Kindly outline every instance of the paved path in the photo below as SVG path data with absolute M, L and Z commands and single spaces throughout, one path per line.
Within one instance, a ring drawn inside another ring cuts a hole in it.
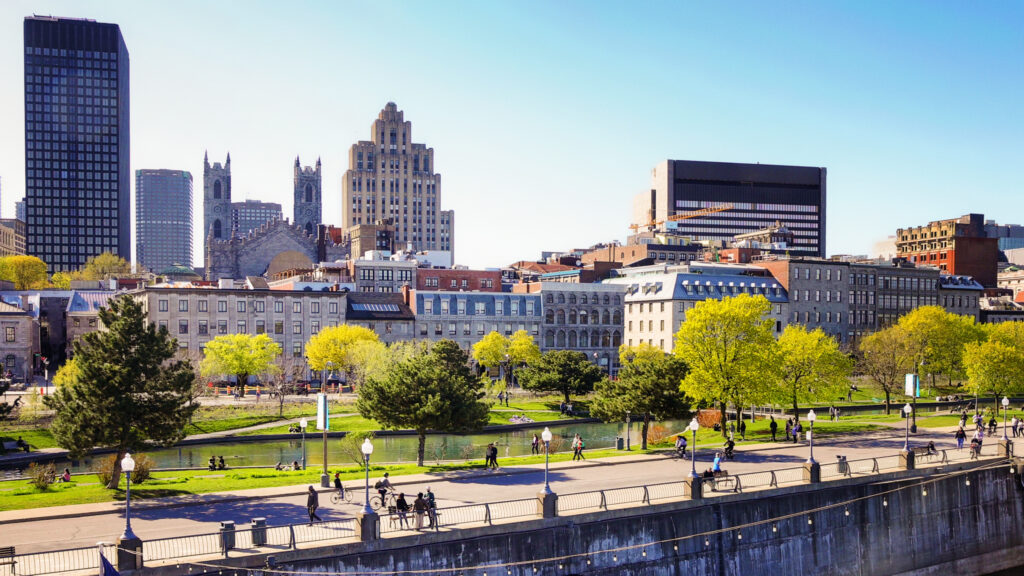
M 233 520 L 239 528 L 247 525 L 252 517 L 266 517 L 271 525 L 306 521 L 304 485 L 155 500 L 139 501 L 133 506 L 132 528 L 143 540 L 217 532 L 220 521 Z M 103 503 L 19 511 L 0 512 L 5 545 L 15 545 L 20 553 L 93 545 L 99 541 L 113 541 L 123 528 L 122 505 Z M 533 497 L 543 485 L 543 468 L 542 464 L 508 467 L 494 473 L 477 470 L 396 477 L 397 490 L 413 495 L 431 485 L 441 507 L 479 502 Z M 681 480 L 691 467 L 690 462 L 661 455 L 633 455 L 589 460 L 583 463 L 563 462 L 551 464 L 550 481 L 553 490 L 560 494 Z M 800 466 L 807 459 L 807 444 L 778 443 L 737 446 L 737 459 L 724 466 L 731 474 Z M 903 447 L 903 436 L 890 433 L 862 436 L 847 442 L 823 441 L 814 447 L 814 455 L 821 464 L 834 462 L 837 454 L 845 455 L 849 460 L 894 455 Z M 347 481 L 346 486 L 356 490 L 356 503 L 332 506 L 327 493 L 322 493 L 320 516 L 326 520 L 350 517 L 360 508 L 364 492 L 362 482 Z M 951 431 L 942 430 L 923 430 L 911 440 L 913 445 L 923 445 L 932 439 L 940 449 L 955 449 Z M 713 450 L 698 450 L 697 470 L 709 467 Z M 166 507 L 169 501 L 179 506 Z

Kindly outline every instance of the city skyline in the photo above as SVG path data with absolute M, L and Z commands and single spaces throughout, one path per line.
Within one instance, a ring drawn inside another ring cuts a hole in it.
M 1024 150 L 1022 120 L 1015 106 L 1024 89 L 1017 59 L 1024 41 L 1012 28 L 1024 13 L 1021 4 L 997 3 L 967 8 L 949 4 L 769 5 L 743 4 L 726 14 L 707 5 L 505 4 L 302 4 L 300 10 L 272 3 L 232 4 L 135 5 L 130 3 L 12 2 L 0 6 L 0 67 L 11 80 L 0 85 L 0 176 L 4 182 L 3 213 L 11 214 L 25 187 L 22 22 L 33 13 L 117 23 L 132 53 L 132 169 L 175 169 L 201 174 L 203 152 L 216 159 L 232 153 L 234 200 L 277 202 L 290 215 L 293 157 L 323 158 L 323 222 L 341 225 L 341 182 L 350 143 L 363 139 L 377 111 L 392 100 L 416 122 L 417 138 L 437 150 L 436 169 L 445 176 L 445 208 L 459 212 L 457 263 L 489 268 L 539 256 L 541 250 L 564 250 L 627 237 L 632 198 L 649 186 L 651 169 L 666 158 L 826 167 L 829 172 L 829 253 L 868 253 L 873 242 L 901 228 L 975 211 L 1003 223 L 1022 223 L 1023 212 L 1008 202 L 1020 191 L 1009 168 Z M 382 43 L 374 25 L 383 13 L 404 33 Z M 201 266 L 201 225 L 195 225 L 193 263 Z

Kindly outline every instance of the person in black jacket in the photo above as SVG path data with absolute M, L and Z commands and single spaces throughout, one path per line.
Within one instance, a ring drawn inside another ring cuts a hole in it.
M 323 521 L 316 513 L 316 511 L 319 506 L 318 495 L 313 486 L 309 486 L 309 493 L 307 499 L 307 509 L 311 526 L 313 524 L 314 520 L 322 522 Z

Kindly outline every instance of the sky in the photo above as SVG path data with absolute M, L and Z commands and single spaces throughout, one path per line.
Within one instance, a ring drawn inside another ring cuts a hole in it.
M 649 188 L 651 169 L 664 158 L 816 166 L 828 168 L 827 243 L 829 254 L 869 254 L 873 243 L 905 227 L 974 212 L 1003 223 L 1024 223 L 1020 170 L 1024 162 L 1024 2 L 878 1 L 587 2 L 577 1 L 396 2 L 116 1 L 5 1 L 0 4 L 0 209 L 9 217 L 24 191 L 23 17 L 36 13 L 118 23 L 131 56 L 131 169 L 184 169 L 194 175 L 194 265 L 201 265 L 202 157 L 208 150 L 211 162 L 232 156 L 233 198 L 280 202 L 287 218 L 292 214 L 292 167 L 297 154 L 305 166 L 322 158 L 324 222 L 341 224 L 341 181 L 351 144 L 369 139 L 372 122 L 386 103 L 393 100 L 412 124 L 412 139 L 435 149 L 435 168 L 442 176 L 442 209 L 455 209 L 455 261 L 474 268 L 493 267 L 555 251 L 626 239 L 634 194 Z

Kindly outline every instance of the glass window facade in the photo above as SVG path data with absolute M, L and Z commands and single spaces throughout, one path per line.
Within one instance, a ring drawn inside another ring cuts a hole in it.
M 172 170 L 136 170 L 136 262 L 157 274 L 173 264 L 192 266 L 192 205 L 193 183 L 192 176 L 188 171 Z

